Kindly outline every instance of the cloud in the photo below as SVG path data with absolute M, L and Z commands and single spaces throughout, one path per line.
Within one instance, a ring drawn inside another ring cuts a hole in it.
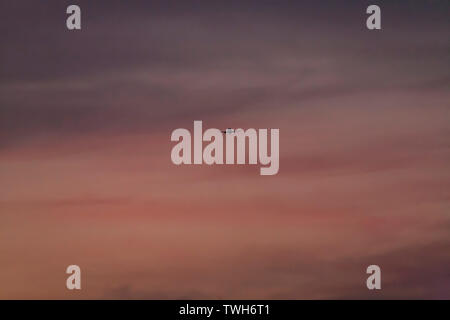
M 9 12 L 0 20 L 0 35 L 6 44 L 0 48 L 0 147 L 2 231 L 6 239 L 0 246 L 5 262 L 1 270 L 7 281 L 2 284 L 2 297 L 41 297 L 43 292 L 28 285 L 39 278 L 48 296 L 66 298 L 55 275 L 68 262 L 79 261 L 87 271 L 89 288 L 82 296 L 124 299 L 257 298 L 448 298 L 448 212 L 449 120 L 448 2 L 383 4 L 383 30 L 377 34 L 364 29 L 365 3 L 316 1 L 284 3 L 228 1 L 161 3 L 146 1 L 82 1 L 82 32 L 70 32 L 65 29 L 65 9 L 69 1 L 35 2 L 1 1 L 0 12 Z M 280 128 L 280 174 L 269 179 L 259 176 L 256 166 L 174 166 L 170 161 L 170 133 L 178 127 L 191 128 L 194 120 L 203 120 L 205 127 Z M 365 268 L 374 262 L 383 269 L 383 290 L 379 293 L 367 292 Z

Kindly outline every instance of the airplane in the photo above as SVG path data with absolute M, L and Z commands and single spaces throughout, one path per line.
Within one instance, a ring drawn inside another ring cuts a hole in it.
M 231 134 L 235 133 L 235 129 L 229 128 L 228 128 L 225 130 L 221 132 L 227 134 Z

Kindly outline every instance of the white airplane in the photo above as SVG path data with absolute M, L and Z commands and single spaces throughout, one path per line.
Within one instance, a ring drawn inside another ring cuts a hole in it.
M 221 132 L 227 134 L 231 134 L 235 133 L 235 129 L 229 128 L 228 128 L 225 130 Z

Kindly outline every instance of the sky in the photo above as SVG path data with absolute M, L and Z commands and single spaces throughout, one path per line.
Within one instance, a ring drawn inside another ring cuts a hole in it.
M 0 130 L 0 299 L 450 299 L 450 26 L 448 1 L 379 1 L 382 29 L 370 31 L 366 27 L 368 1 L 74 1 L 2 1 L 0 7 Z M 259 165 L 174 165 L 171 160 L 171 132 L 179 127 L 192 131 L 194 120 L 203 120 L 203 128 L 278 128 L 280 132 L 280 170 L 276 176 L 260 176 Z M 66 6 L 76 3 L 81 7 L 82 30 L 66 30 Z M 81 266 L 82 290 L 66 290 L 66 267 L 73 264 Z M 382 290 L 366 289 L 366 267 L 373 264 L 381 267 Z

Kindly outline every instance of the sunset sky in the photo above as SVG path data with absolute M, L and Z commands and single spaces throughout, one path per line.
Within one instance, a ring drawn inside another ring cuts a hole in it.
M 24 1 L 2 0 L 0 6 L 0 213 L 0 299 L 450 299 L 450 1 L 90 1 Z M 259 165 L 174 165 L 171 160 L 171 132 L 179 127 L 193 131 L 193 120 L 203 120 L 203 128 L 280 128 L 280 169 L 276 176 L 260 176 Z M 381 7 L 382 30 L 369 31 L 366 27 L 366 6 L 376 3 Z M 82 31 L 66 30 L 67 5 L 79 4 L 82 14 Z M 82 291 L 66 289 L 66 267 L 73 264 L 81 266 Z M 381 266 L 382 290 L 368 290 L 366 268 L 372 264 Z

